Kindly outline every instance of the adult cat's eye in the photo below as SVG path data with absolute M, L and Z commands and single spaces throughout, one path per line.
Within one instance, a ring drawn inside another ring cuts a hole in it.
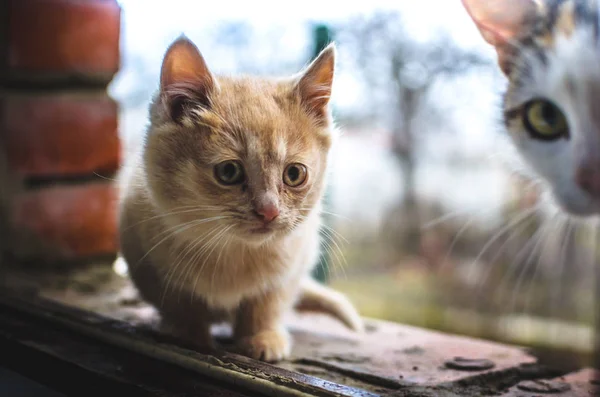
M 284 171 L 283 178 L 285 184 L 291 187 L 298 187 L 302 185 L 306 181 L 308 173 L 307 169 L 304 165 L 297 163 L 293 163 L 288 165 Z
M 220 163 L 215 166 L 215 176 L 219 182 L 225 185 L 233 185 L 241 183 L 245 180 L 245 175 L 243 167 L 238 161 L 234 161 L 225 161 Z
M 524 106 L 523 119 L 524 124 L 532 138 L 542 140 L 554 140 L 568 136 L 568 124 L 563 112 L 554 104 L 546 100 L 538 99 L 529 102 Z

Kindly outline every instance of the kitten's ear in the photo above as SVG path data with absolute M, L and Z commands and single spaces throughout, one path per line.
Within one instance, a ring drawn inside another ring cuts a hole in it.
M 308 111 L 321 120 L 327 119 L 328 105 L 331 97 L 334 74 L 336 51 L 335 44 L 331 43 L 324 49 L 321 52 L 315 60 L 302 72 L 297 80 L 296 85 L 302 103 Z
M 490 44 L 493 45 L 498 53 L 499 63 L 503 71 L 508 75 L 509 67 L 509 53 L 511 50 L 511 41 L 520 35 L 522 31 L 528 29 L 538 13 L 538 6 L 534 0 L 461 0 L 463 5 L 468 13 L 475 23 L 484 39 Z
M 162 103 L 169 115 L 174 121 L 178 121 L 190 105 L 208 107 L 210 103 L 209 98 L 210 93 L 216 88 L 217 84 L 198 48 L 186 36 L 182 35 L 169 46 L 164 57 L 161 69 L 160 84 L 160 94 Z

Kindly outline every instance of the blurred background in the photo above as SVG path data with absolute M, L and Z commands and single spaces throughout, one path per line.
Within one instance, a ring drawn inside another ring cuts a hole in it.
M 528 346 L 559 360 L 588 361 L 593 347 L 593 263 L 596 259 L 596 234 L 591 228 L 568 221 L 551 210 L 535 211 L 546 203 L 535 182 L 519 171 L 524 169 L 502 129 L 500 102 L 505 81 L 495 64 L 495 52 L 485 44 L 458 0 L 377 0 L 344 3 L 307 0 L 301 3 L 224 1 L 206 3 L 193 0 L 156 1 L 119 0 L 123 11 L 121 36 L 122 68 L 108 90 L 120 105 L 120 129 L 125 154 L 139 143 L 147 123 L 148 102 L 158 86 L 161 59 L 168 45 L 183 32 L 198 45 L 212 70 L 219 74 L 249 73 L 261 75 L 291 75 L 307 64 L 331 39 L 337 43 L 339 58 L 332 104 L 341 135 L 333 154 L 324 229 L 324 254 L 316 276 L 349 296 L 364 316 Z

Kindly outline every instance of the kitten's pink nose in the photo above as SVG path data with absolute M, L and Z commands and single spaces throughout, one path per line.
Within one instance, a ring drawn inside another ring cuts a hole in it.
M 576 173 L 576 182 L 582 189 L 595 196 L 600 196 L 600 167 L 596 168 L 588 167 L 582 166 L 584 167 L 579 167 Z
M 262 218 L 265 223 L 269 223 L 275 219 L 280 213 L 278 206 L 273 202 L 269 201 L 261 204 L 262 205 L 257 205 L 255 210 L 258 216 Z

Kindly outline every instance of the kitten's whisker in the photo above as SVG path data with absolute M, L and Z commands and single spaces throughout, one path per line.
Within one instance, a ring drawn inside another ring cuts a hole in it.
M 224 244 L 221 244 L 221 249 L 219 253 L 215 262 L 215 269 L 213 269 L 213 274 L 211 280 L 211 288 L 210 286 L 211 291 L 213 290 L 214 282 L 214 277 L 216 273 L 217 267 L 221 267 L 222 265 L 220 261 L 221 256 L 224 250 L 229 244 L 232 238 L 232 235 L 229 235 L 226 237 L 227 239 Z
M 349 244 L 348 240 L 342 235 L 333 228 L 325 224 L 321 224 L 321 226 L 338 238 L 342 240 L 344 243 Z
M 333 247 L 327 242 L 323 240 L 322 240 L 329 249 L 328 250 L 329 253 L 334 255 L 337 260 L 338 260 L 338 264 L 344 273 L 344 277 L 346 277 L 345 270 L 345 266 L 347 266 L 347 263 L 343 254 L 343 252 L 335 240 L 334 240 L 332 235 L 325 230 L 323 230 L 323 232 L 328 239 L 334 244 L 337 250 L 337 251 L 333 250 Z
M 188 225 L 192 225 L 196 226 L 201 225 L 205 223 L 223 219 L 230 218 L 231 217 L 223 215 L 209 218 L 204 218 L 196 219 L 185 222 L 181 224 L 177 224 L 168 228 L 153 236 L 152 239 L 154 240 L 165 234 L 167 234 L 171 231 L 176 229 L 182 226 Z
M 178 301 L 180 298 L 181 292 L 183 289 L 183 283 L 180 281 L 187 279 L 189 273 L 194 266 L 195 258 L 195 252 L 192 256 L 188 262 L 184 264 L 183 262 L 187 256 L 191 254 L 195 250 L 197 246 L 203 242 L 211 235 L 212 231 L 217 230 L 219 225 L 216 225 L 209 230 L 209 232 L 200 235 L 196 238 L 191 243 L 187 245 L 186 249 L 181 251 L 175 260 L 175 264 L 172 269 L 173 269 L 169 278 L 170 280 L 174 275 L 175 273 L 179 273 L 176 284 L 181 285 L 180 290 L 178 297 Z M 183 265 L 183 269 L 179 272 L 179 268 Z M 183 252 L 183 255 L 180 260 L 179 258 Z
M 164 303 L 164 299 L 167 294 L 169 287 L 174 276 L 179 270 L 182 265 L 183 261 L 187 256 L 191 252 L 198 242 L 202 241 L 205 236 L 201 234 L 194 239 L 191 243 L 187 245 L 186 249 L 181 251 L 175 260 L 173 265 L 169 269 L 166 275 L 166 281 L 161 300 L 161 307 Z M 185 266 L 183 270 L 185 272 Z
M 349 218 L 339 214 L 333 212 L 320 209 L 321 210 L 318 210 L 319 213 L 332 216 L 345 220 L 352 222 L 353 221 Z M 301 207 L 296 209 L 303 211 L 310 211 L 314 209 L 313 207 Z
M 225 229 L 228 227 L 223 225 L 221 227 L 213 229 L 211 233 L 207 234 L 205 239 L 203 239 L 203 243 L 201 247 L 197 250 L 192 258 L 190 270 L 194 268 L 196 273 L 202 273 L 203 269 L 203 265 L 206 263 L 206 259 L 200 267 L 201 268 L 197 268 L 196 261 L 202 258 L 206 258 L 205 253 L 209 250 L 212 245 L 218 238 L 217 236 Z
M 209 234 L 213 231 L 218 228 L 219 225 L 215 225 L 217 226 L 212 227 L 209 232 L 202 234 L 195 238 L 191 243 L 187 244 L 185 251 L 182 247 L 177 247 L 177 249 L 181 249 L 181 251 L 177 257 L 174 264 L 170 267 L 169 271 L 166 276 L 167 277 L 167 281 L 165 289 L 163 296 L 166 295 L 168 287 L 171 282 L 177 273 L 179 275 L 175 284 L 181 285 L 180 290 L 183 289 L 183 284 L 181 283 L 182 277 L 185 281 L 185 276 L 189 267 L 193 265 L 193 259 L 185 264 L 183 262 L 187 256 L 191 253 L 196 246 L 206 239 Z M 179 270 L 183 265 L 183 269 Z
M 220 234 L 215 243 L 210 251 L 206 256 L 205 261 L 206 262 L 211 255 L 215 248 L 218 244 L 216 242 L 222 237 L 227 234 L 227 232 L 234 226 L 232 225 L 228 226 L 230 227 L 225 228 L 223 232 Z M 219 270 L 220 265 L 218 262 L 214 262 L 213 270 L 211 278 L 210 289 L 211 293 L 213 292 L 214 288 L 214 280 L 217 270 Z
M 173 209 L 172 211 L 153 216 L 145 219 L 123 228 L 123 231 L 126 231 L 134 227 L 146 222 L 157 219 L 164 218 L 170 216 L 201 211 L 209 211 L 213 210 L 217 211 L 221 210 L 218 207 L 210 208 L 194 206 L 184 206 L 182 207 L 176 207 L 179 209 Z M 192 209 L 185 209 L 190 208 Z
M 230 242 L 233 237 L 230 235 L 228 235 L 225 243 L 221 245 L 221 250 L 220 250 L 216 260 L 216 263 L 220 263 L 220 259 L 223 253 L 225 248 L 229 245 Z M 233 227 L 232 225 L 231 227 Z
M 209 240 L 202 248 L 201 252 L 198 257 L 204 256 L 203 262 L 199 269 L 196 272 L 196 276 L 192 290 L 195 291 L 199 278 L 202 274 L 205 267 L 220 238 L 228 232 L 234 225 L 230 225 L 224 227 Z M 210 291 L 212 294 L 212 289 L 214 277 L 214 269 L 218 265 L 215 263 L 213 267 L 213 277 L 211 278 Z M 192 303 L 193 301 L 193 294 L 192 296 Z
M 202 270 L 198 269 L 197 262 L 201 259 L 204 252 L 210 247 L 212 243 L 212 239 L 220 233 L 226 226 L 221 225 L 218 227 L 213 228 L 210 232 L 205 235 L 200 244 L 202 244 L 200 248 L 194 252 L 188 263 L 181 274 L 182 280 L 186 280 L 190 277 L 195 273 L 196 274 L 195 283 L 193 287 L 190 291 L 190 299 L 192 303 L 194 298 L 196 289 L 197 283 L 202 274 Z M 183 288 L 181 288 L 179 292 L 178 299 L 180 299 Z
M 195 226 L 196 222 L 195 221 L 191 221 L 181 225 L 177 225 L 166 230 L 158 235 L 165 234 L 167 235 L 161 239 L 161 240 L 152 246 L 150 250 L 149 250 L 136 262 L 136 266 L 140 264 L 150 253 L 160 245 L 175 235 Z M 174 231 L 171 233 L 169 232 Z
M 210 218 L 192 221 L 185 224 L 187 226 L 180 227 L 172 233 L 168 234 L 151 248 L 136 264 L 137 265 L 143 261 L 149 254 L 161 244 L 167 240 L 175 235 L 185 231 L 192 227 L 199 226 L 201 224 L 221 219 L 224 217 L 213 217 L 215 218 Z

